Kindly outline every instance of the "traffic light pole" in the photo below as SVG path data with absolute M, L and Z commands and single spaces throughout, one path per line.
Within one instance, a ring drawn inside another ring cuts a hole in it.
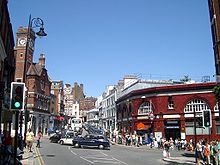
M 19 120 L 19 111 L 15 111 L 15 129 L 14 144 L 14 156 L 13 154 L 14 158 L 14 164 L 16 165 L 17 164 L 16 159 L 17 161 L 17 153 L 18 139 L 18 126 L 19 122 L 18 124 Z

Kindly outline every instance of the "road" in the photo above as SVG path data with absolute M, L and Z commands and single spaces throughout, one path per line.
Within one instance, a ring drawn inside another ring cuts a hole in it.
M 162 151 L 155 149 L 151 149 L 145 146 L 139 147 L 116 145 L 111 145 L 111 150 L 88 149 L 75 148 L 69 145 L 62 145 L 55 143 L 50 143 L 48 139 L 43 139 L 41 146 L 38 151 L 41 158 L 41 165 L 90 165 L 94 164 L 95 165 L 104 165 L 102 164 L 111 165 L 115 164 L 122 165 L 144 165 L 148 164 L 159 165 L 168 164 L 162 160 Z

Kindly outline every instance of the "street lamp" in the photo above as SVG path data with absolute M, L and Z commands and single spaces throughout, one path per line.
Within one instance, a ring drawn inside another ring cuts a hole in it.
M 31 18 L 31 16 L 30 14 L 27 30 L 27 38 L 25 52 L 24 68 L 23 75 L 23 80 L 24 84 L 26 81 L 27 57 L 28 53 L 28 49 L 30 45 L 31 35 L 31 30 L 33 30 L 33 28 L 40 28 L 39 32 L 35 33 L 40 37 L 47 36 L 47 35 L 44 31 L 44 23 L 42 19 L 40 18 Z M 18 134 L 17 129 L 18 131 L 18 126 L 19 112 L 14 112 L 16 113 L 15 116 L 15 139 L 14 144 L 16 148 L 18 146 L 17 137 L 18 139 Z M 22 138 L 22 127 L 23 115 L 23 111 L 20 111 L 20 134 Z M 27 107 L 27 97 L 26 98 L 25 103 L 24 109 L 25 113 L 25 118 L 28 114 Z M 25 120 L 25 124 L 24 139 L 24 143 L 26 140 L 27 124 L 27 120 Z M 14 160 L 16 160 L 17 150 L 15 150 L 14 155 Z M 26 89 L 26 96 L 27 96 L 27 92 L 28 92 Z M 34 35 L 35 37 L 35 34 Z
M 47 35 L 44 31 L 44 23 L 42 19 L 40 18 L 31 18 L 31 14 L 29 17 L 29 20 L 27 32 L 27 40 L 25 54 L 24 73 L 23 71 L 23 82 L 26 82 L 26 77 L 27 65 L 27 61 L 28 49 L 30 44 L 31 30 L 34 28 L 40 28 L 39 32 L 36 33 L 37 36 L 42 37 L 47 36 Z M 26 135 L 25 137 L 27 130 L 27 122 L 25 119 L 25 125 L 24 138 L 24 142 L 26 139 Z M 24 110 L 25 110 L 25 115 L 28 115 L 27 110 L 27 97 L 26 98 L 26 102 Z M 21 131 L 22 129 L 22 124 L 20 129 Z M 21 110 L 21 116 L 23 115 Z M 27 93 L 25 94 L 27 95 Z

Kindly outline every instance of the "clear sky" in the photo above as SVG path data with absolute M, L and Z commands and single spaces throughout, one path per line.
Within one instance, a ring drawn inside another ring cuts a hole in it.
M 211 76 L 211 80 L 215 81 L 214 75 L 215 71 L 210 24 L 207 0 L 61 0 L 9 0 L 8 4 L 11 21 L 13 27 L 14 37 L 19 26 L 27 26 L 30 13 L 34 17 L 40 17 L 44 22 L 45 26 L 45 30 L 48 36 L 43 38 L 37 38 L 35 44 L 34 62 L 38 61 L 40 53 L 44 53 L 46 58 L 46 68 L 52 80 L 62 80 L 66 83 L 74 84 L 76 82 L 84 84 L 85 92 L 86 95 L 95 97 L 101 95 L 107 85 L 114 85 L 126 75 L 139 75 L 144 79 L 172 79 L 179 80 L 186 75 L 197 81 L 201 81 L 202 76 Z

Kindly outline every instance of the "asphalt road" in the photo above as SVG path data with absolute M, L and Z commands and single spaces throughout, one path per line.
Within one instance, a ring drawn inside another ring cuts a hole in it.
M 39 152 L 42 161 L 41 165 L 92 165 L 90 164 L 99 165 L 104 165 L 102 164 L 111 165 L 115 164 L 124 165 L 158 165 L 169 164 L 162 160 L 162 151 L 155 149 L 151 149 L 147 147 L 139 147 L 116 145 L 111 145 L 111 149 L 109 150 L 91 149 L 87 149 L 75 148 L 69 145 L 62 145 L 55 143 L 50 143 L 48 139 L 44 139 L 41 144 L 41 148 L 39 148 Z

